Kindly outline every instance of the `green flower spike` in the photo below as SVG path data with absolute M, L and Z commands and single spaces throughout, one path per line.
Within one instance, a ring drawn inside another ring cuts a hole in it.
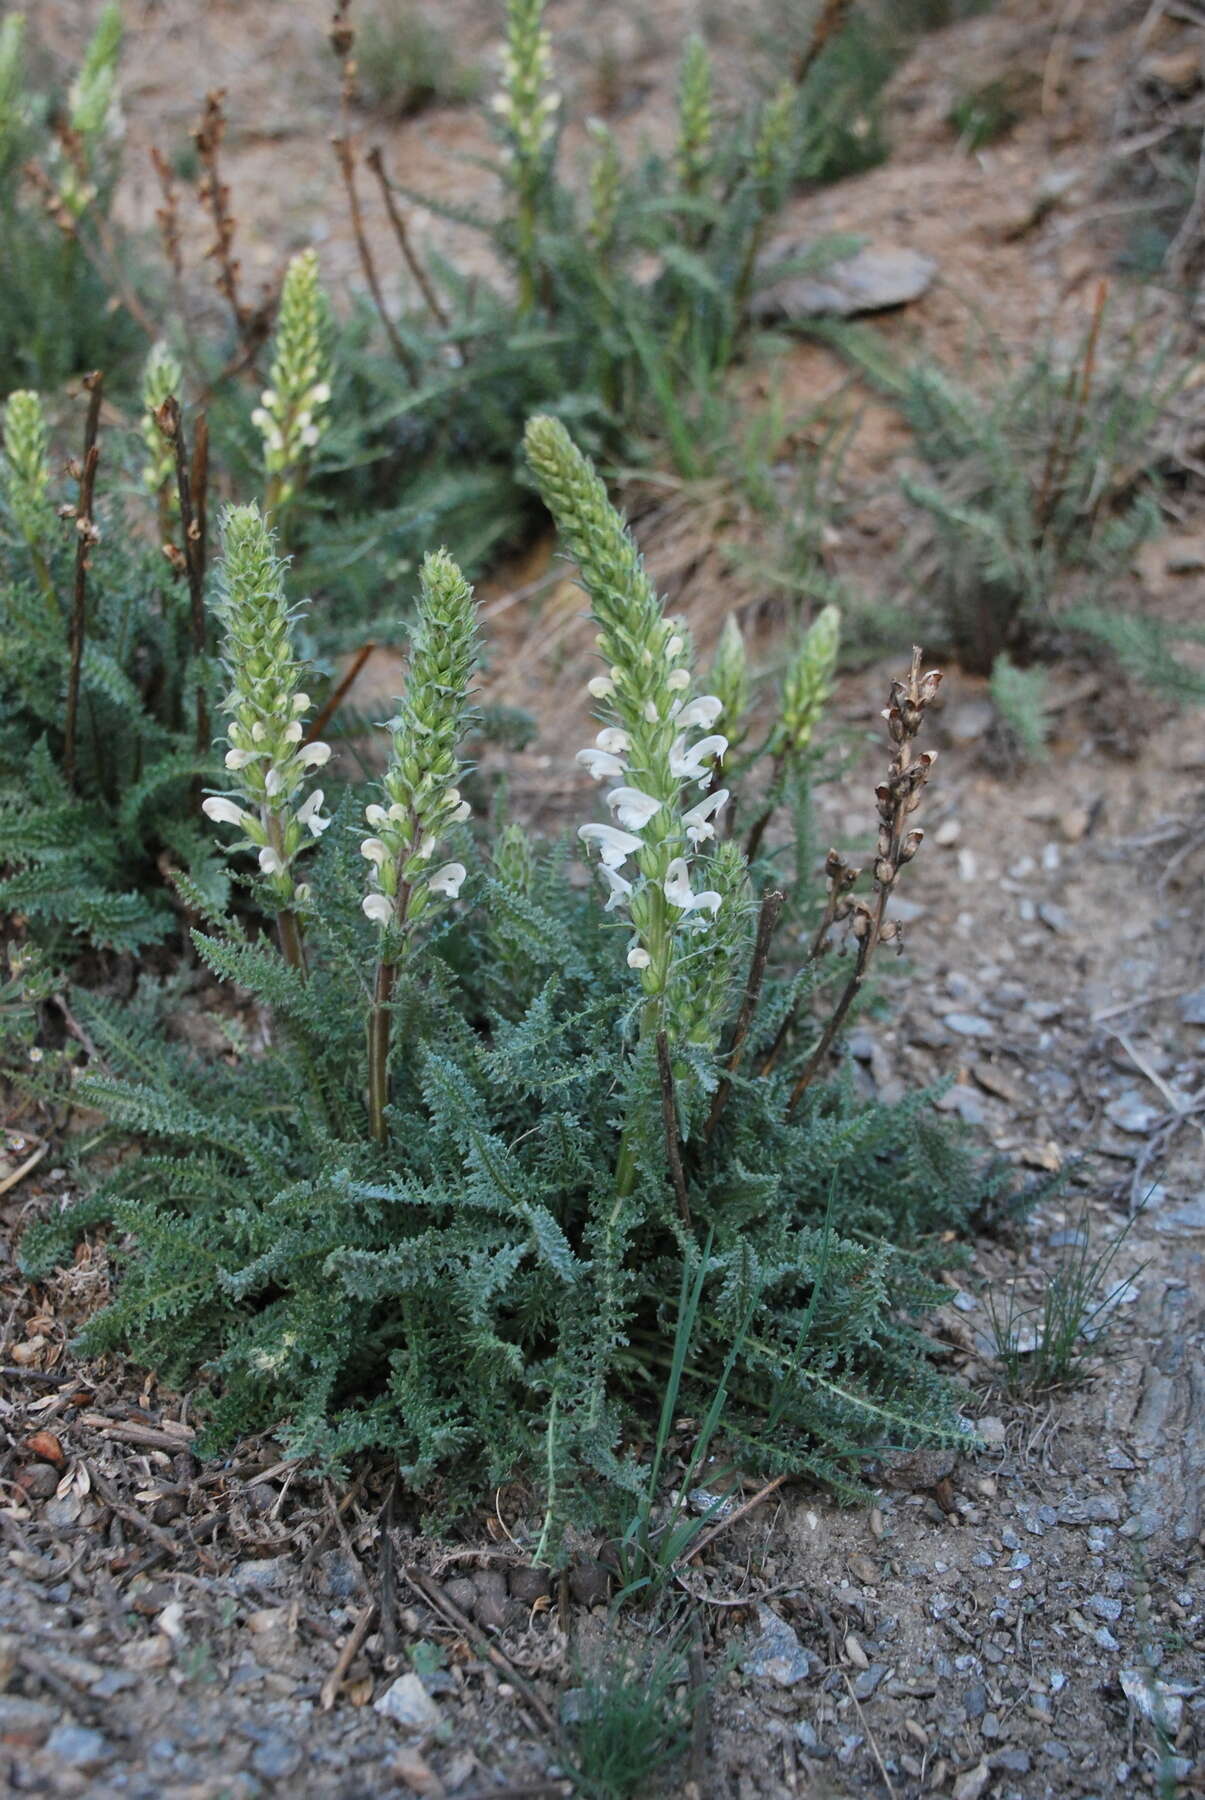
M 822 610 L 807 632 L 784 677 L 779 719 L 772 742 L 773 752 L 784 755 L 800 755 L 807 749 L 831 691 L 840 639 L 840 611 L 830 604 Z
M 435 866 L 436 852 L 451 828 L 467 818 L 469 810 L 456 785 L 464 771 L 456 753 L 471 720 L 469 693 L 477 661 L 476 611 L 471 588 L 446 550 L 426 556 L 420 575 L 420 593 L 405 695 L 389 727 L 392 737 L 390 760 L 382 780 L 381 798 L 365 810 L 372 833 L 360 846 L 372 869 L 370 890 L 363 900 L 363 912 L 380 929 L 380 950 L 369 1031 L 369 1110 L 372 1135 L 379 1143 L 385 1140 L 391 1000 L 396 969 L 414 944 L 417 928 L 436 908 L 457 897 L 467 871 L 462 863 L 452 860 Z
M 0 170 L 6 170 L 10 157 L 19 154 L 21 137 L 27 117 L 24 101 L 23 62 L 23 45 L 26 15 L 15 11 L 0 21 Z
M 747 735 L 748 726 L 746 716 L 750 702 L 751 688 L 746 649 L 743 634 L 735 615 L 731 613 L 726 619 L 717 645 L 710 672 L 709 685 L 721 702 L 730 748 L 734 751 Z
M 256 506 L 228 507 L 221 522 L 224 553 L 220 569 L 221 596 L 217 611 L 226 631 L 225 664 L 232 684 L 223 706 L 230 716 L 225 763 L 233 778 L 233 793 L 206 798 L 202 809 L 213 822 L 236 825 L 243 834 L 230 848 L 254 847 L 262 874 L 277 905 L 284 955 L 297 968 L 305 967 L 295 910 L 308 900 L 308 889 L 296 882 L 294 870 L 299 857 L 331 823 L 321 810 L 324 798 L 321 788 L 301 793 L 312 772 L 329 761 L 330 747 L 322 742 L 305 743 L 302 720 L 311 703 L 300 687 L 305 671 L 294 655 L 291 637 L 292 617 L 283 592 L 284 565 L 275 554 L 275 540 Z
M 9 395 L 4 414 L 4 457 L 2 466 L 5 497 L 14 523 L 32 551 L 47 555 L 54 536 L 55 516 L 49 493 L 50 483 L 47 430 L 40 397 L 33 391 L 18 390 Z
M 180 397 L 183 375 L 179 361 L 165 343 L 157 342 L 151 349 L 144 367 L 142 385 L 143 411 L 139 425 L 148 456 L 143 469 L 143 484 L 160 504 L 161 510 L 173 511 L 178 505 L 175 483 L 175 458 L 173 448 L 159 428 L 155 416 L 157 410 L 169 396 Z
M 550 173 L 560 96 L 550 85 L 552 74 L 551 37 L 543 22 L 544 0 L 508 0 L 506 41 L 502 55 L 502 84 L 492 103 L 507 154 L 510 182 L 516 196 L 517 212 L 516 226 L 520 308 L 525 312 L 535 306 L 537 290 L 536 236 L 543 195 Z
M 84 172 L 92 169 L 103 140 L 117 138 L 121 128 L 121 116 L 117 99 L 117 70 L 123 32 L 121 8 L 117 0 L 112 0 L 104 9 L 69 93 L 69 125 L 78 145 L 83 171 L 71 157 L 65 160 L 60 191 L 64 206 L 78 218 L 95 195 L 95 188 Z
M 626 960 L 639 975 L 646 1002 L 641 1035 L 672 1028 L 676 1035 L 690 1026 L 674 1017 L 674 967 L 695 952 L 698 932 L 714 931 L 725 896 L 714 884 L 695 890 L 690 863 L 715 835 L 715 823 L 730 795 L 712 784 L 728 740 L 712 731 L 723 705 L 714 693 L 691 697 L 690 648 L 682 625 L 665 617 L 631 537 L 607 497 L 604 485 L 559 422 L 546 417 L 531 420 L 526 435 L 527 456 L 543 497 L 578 565 L 600 631 L 596 641 L 609 671 L 590 680 L 589 693 L 599 704 L 604 729 L 576 758 L 592 777 L 616 783 L 605 796 L 614 822 L 583 825 L 578 837 L 599 851 L 600 872 L 608 890 L 607 911 L 626 907 L 636 934 Z
M 711 166 L 713 127 L 713 84 L 711 59 L 704 40 L 696 34 L 688 41 L 680 70 L 678 94 L 678 139 L 675 154 L 675 166 L 679 182 L 687 194 L 694 196 L 701 192 Z
M 264 509 L 271 515 L 288 504 L 299 488 L 304 465 L 319 442 L 325 428 L 324 412 L 331 398 L 330 306 L 320 282 L 317 254 L 309 248 L 290 259 L 282 289 L 269 387 L 262 392 L 260 405 L 252 414 L 252 422 L 259 427 L 264 442 L 264 464 L 269 480 Z

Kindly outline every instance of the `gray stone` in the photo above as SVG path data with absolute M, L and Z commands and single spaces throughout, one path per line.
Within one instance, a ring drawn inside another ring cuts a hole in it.
M 1037 916 L 1046 927 L 1057 935 L 1070 935 L 1073 930 L 1073 922 L 1071 916 L 1065 908 L 1053 902 L 1040 902 L 1037 907 Z
M 267 1559 L 248 1560 L 235 1565 L 226 1577 L 227 1585 L 240 1595 L 259 1589 L 270 1589 L 278 1586 L 286 1579 L 291 1567 L 290 1559 L 284 1556 Z
M 795 1727 L 796 1737 L 800 1745 L 806 1753 L 815 1757 L 822 1758 L 829 1754 L 828 1748 L 822 1744 L 813 1725 L 808 1720 L 800 1720 Z
M 860 1700 L 870 1699 L 888 1672 L 888 1665 L 880 1663 L 872 1663 L 869 1668 L 859 1674 L 853 1684 L 855 1696 Z
M 374 1710 L 397 1725 L 412 1731 L 432 1732 L 438 1729 L 442 1721 L 442 1715 L 438 1707 L 428 1694 L 419 1676 L 412 1671 L 397 1678 L 374 1703 Z
M 1120 1600 L 1101 1594 L 1092 1594 L 1086 1603 L 1087 1609 L 1107 1623 L 1115 1623 L 1120 1619 L 1123 1608 Z
M 997 1028 L 980 1015 L 957 1012 L 945 1013 L 943 1021 L 947 1028 L 964 1037 L 986 1038 L 994 1035 Z
M 1155 1217 L 1154 1223 L 1157 1230 L 1168 1235 L 1189 1235 L 1205 1230 L 1205 1194 L 1182 1204 L 1162 1209 Z
M 0 1739 L 26 1739 L 39 1742 L 46 1737 L 58 1715 L 58 1709 L 44 1702 L 13 1695 L 0 1694 Z
M 65 1721 L 55 1729 L 46 1742 L 46 1751 L 71 1767 L 83 1771 L 96 1769 L 113 1755 L 112 1748 L 102 1734 L 92 1729 Z
M 1201 988 L 1182 998 L 1178 1010 L 1181 1021 L 1188 1024 L 1205 1027 L 1205 988 Z
M 804 318 L 825 315 L 849 317 L 892 309 L 919 299 L 931 285 L 937 273 L 936 261 L 914 250 L 866 247 L 814 274 L 787 275 L 775 282 L 772 277 L 776 266 L 790 263 L 799 253 L 800 245 L 779 243 L 770 247 L 759 268 L 764 284 L 751 306 L 758 318 Z
M 1081 1525 L 1105 1523 L 1119 1523 L 1121 1516 L 1120 1506 L 1113 1496 L 1105 1494 L 1094 1494 L 1079 1498 L 1073 1497 L 1060 1504 L 1057 1513 L 1057 1522 L 1063 1525 Z
M 1162 1116 L 1159 1110 L 1144 1100 L 1136 1089 L 1129 1089 L 1117 1099 L 1111 1102 L 1104 1108 L 1105 1116 L 1122 1131 L 1134 1135 L 1147 1135 Z
M 1165 1682 L 1155 1678 L 1151 1671 L 1136 1667 L 1121 1669 L 1118 1679 L 1121 1689 L 1134 1711 L 1146 1720 L 1158 1724 L 1174 1739 L 1182 1723 L 1184 1694 L 1178 1690 L 1186 1684 Z
M 1000 1771 L 1017 1774 L 1027 1774 L 1031 1767 L 1031 1759 L 1026 1751 L 1018 1749 L 1009 1749 L 993 1754 L 990 1760 L 990 1765 L 993 1771 Z
M 303 1747 L 283 1734 L 269 1733 L 257 1747 L 252 1758 L 252 1765 L 256 1773 L 267 1779 L 283 1779 L 295 1773 L 302 1763 Z
M 745 1673 L 757 1679 L 769 1679 L 785 1689 L 807 1678 L 818 1660 L 801 1645 L 794 1630 L 767 1605 L 758 1604 L 759 1635 L 748 1647 L 741 1664 Z

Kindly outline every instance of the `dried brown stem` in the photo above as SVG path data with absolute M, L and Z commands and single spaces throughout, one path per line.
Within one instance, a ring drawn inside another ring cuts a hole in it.
M 98 208 L 86 207 L 86 213 L 96 230 L 103 258 L 80 229 L 80 222 L 65 204 L 54 181 L 32 160 L 25 165 L 25 173 L 39 191 L 47 211 L 64 235 L 79 247 L 106 287 L 115 293 L 117 301 L 147 336 L 153 340 L 158 334 L 156 327 L 125 277 L 125 264 L 107 221 Z M 58 135 L 65 152 L 80 168 L 87 169 L 78 162 L 78 140 L 64 127 L 59 127 Z
M 216 287 L 229 306 L 236 334 L 244 350 L 246 363 L 252 362 L 268 333 L 262 316 L 263 310 L 250 307 L 242 297 L 240 289 L 241 263 L 235 251 L 237 223 L 230 210 L 230 190 L 221 178 L 220 152 L 225 133 L 224 89 L 208 92 L 201 123 L 192 135 L 204 170 L 198 185 L 198 197 L 211 215 L 215 240 L 206 255 L 217 264 Z
M 416 361 L 403 342 L 387 309 L 371 249 L 365 232 L 355 178 L 355 153 L 347 136 L 336 136 L 332 142 L 348 198 L 349 212 L 361 266 L 376 309 L 394 354 L 415 381 L 419 377 Z
M 680 1150 L 674 1081 L 666 1031 L 660 1030 L 656 1038 L 656 1053 L 660 1080 L 662 1111 L 668 1162 L 679 1214 L 684 1225 L 689 1229 L 691 1221 L 686 1185 Z
M 341 1686 L 352 1663 L 362 1647 L 377 1611 L 376 1600 L 370 1602 L 361 1609 L 330 1673 L 322 1685 L 319 1703 L 321 1711 L 330 1711 L 335 1703 Z
M 830 849 L 826 859 L 827 893 L 825 908 L 812 940 L 803 968 L 807 967 L 821 958 L 828 949 L 828 935 L 835 922 L 849 913 L 853 905 L 848 893 L 861 873 L 860 869 L 848 865 L 835 849 Z M 763 1078 L 771 1072 L 798 1017 L 798 1000 L 785 1015 L 759 1072 Z
M 842 26 L 853 0 L 824 0 L 806 46 L 796 59 L 791 73 L 796 86 L 801 85 L 827 44 Z
M 926 709 L 935 696 L 941 679 L 939 671 L 921 672 L 921 650 L 915 646 L 907 681 L 893 683 L 890 704 L 884 712 L 895 749 L 885 782 L 876 789 L 879 823 L 874 892 L 871 903 L 855 902 L 852 910 L 853 930 L 857 945 L 854 970 L 841 993 L 816 1046 L 792 1090 L 786 1115 L 789 1119 L 818 1072 L 866 978 L 868 968 L 878 944 L 898 937 L 898 923 L 886 919 L 886 907 L 901 867 L 914 856 L 924 834 L 909 827 L 908 819 L 917 810 L 936 752 L 924 752 L 914 759 L 911 751 Z
M 68 786 L 76 787 L 77 734 L 80 685 L 86 629 L 87 575 L 90 565 L 90 551 L 99 538 L 93 520 L 94 491 L 99 452 L 97 441 L 103 386 L 103 372 L 94 371 L 84 378 L 83 385 L 89 396 L 85 427 L 83 457 L 79 472 L 79 489 L 75 517 L 77 541 L 72 607 L 69 631 L 69 671 L 65 713 L 63 770 Z
M 561 1727 L 538 1693 L 509 1659 L 484 1634 L 439 1587 L 414 1566 L 403 1570 L 405 1580 L 429 1606 L 457 1629 L 479 1654 L 486 1657 L 523 1698 L 553 1739 L 558 1743 L 562 1741 Z
M 377 646 L 374 641 L 368 641 L 358 649 L 351 663 L 324 705 L 306 730 L 302 742 L 308 744 L 323 736 L 324 732 L 358 677 L 364 665 Z
M 392 184 L 385 170 L 380 146 L 372 146 L 365 158 L 366 165 L 377 178 L 387 212 L 402 254 L 431 314 L 443 329 L 448 330 L 450 323 L 449 316 L 439 300 L 429 275 L 413 247 L 406 222 L 397 205 Z
M 758 852 L 766 830 L 777 808 L 776 791 L 784 770 L 787 752 L 781 749 L 774 756 L 766 791 L 772 796 L 770 803 L 759 816 L 751 828 L 746 841 L 744 853 L 746 862 L 751 864 Z
M 198 666 L 195 699 L 195 745 L 198 755 L 203 755 L 209 744 L 210 731 L 204 673 L 204 660 L 207 647 L 206 621 L 203 590 L 204 568 L 201 530 L 195 516 L 186 440 L 179 403 L 174 395 L 169 395 L 155 412 L 157 427 L 173 449 L 183 543 L 184 564 L 189 588 L 192 646 Z
M 715 1093 L 704 1130 L 704 1141 L 710 1140 L 731 1091 L 732 1083 L 755 1012 L 763 983 L 771 943 L 784 903 L 782 891 L 772 890 L 764 895 L 759 913 L 757 932 L 749 974 L 726 1063 L 726 1072 Z
M 1061 415 L 1049 447 L 1035 504 L 1035 512 L 1039 536 L 1044 536 L 1051 519 L 1059 492 L 1066 478 L 1083 426 L 1094 376 L 1100 333 L 1108 297 L 1108 282 L 1103 280 L 1098 284 L 1092 317 L 1078 371 L 1073 370 L 1068 382 L 1068 397 L 1072 410 Z

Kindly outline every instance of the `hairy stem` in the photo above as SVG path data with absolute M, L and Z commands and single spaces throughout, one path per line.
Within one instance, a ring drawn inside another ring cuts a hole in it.
M 84 377 L 84 387 L 89 394 L 76 514 L 77 545 L 69 639 L 69 671 L 65 713 L 63 769 L 68 786 L 76 787 L 77 732 L 80 685 L 86 628 L 87 574 L 90 564 L 89 553 L 97 538 L 92 516 L 96 473 L 99 456 L 97 441 L 104 375 L 98 370 Z

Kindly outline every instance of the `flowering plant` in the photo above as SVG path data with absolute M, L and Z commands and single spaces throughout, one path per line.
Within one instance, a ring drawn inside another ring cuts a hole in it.
M 604 668 L 589 679 L 598 728 L 576 764 L 600 785 L 605 812 L 578 827 L 576 849 L 598 873 L 586 884 L 565 877 L 569 846 L 545 846 L 463 797 L 476 780 L 465 752 L 478 645 L 472 592 L 446 552 L 425 559 L 406 680 L 372 791 L 327 813 L 313 777 L 330 752 L 307 738 L 307 682 L 269 526 L 253 506 L 226 513 L 219 613 L 225 636 L 228 788 L 204 802 L 211 823 L 231 827 L 280 923 L 280 951 L 210 910 L 194 942 L 209 971 L 256 999 L 270 1024 L 264 1047 L 232 1029 L 230 1055 L 202 1062 L 160 1034 L 158 989 L 116 1015 L 101 998 L 72 999 L 97 1055 L 74 1089 L 150 1152 L 116 1160 L 81 1212 L 32 1237 L 28 1255 L 42 1267 L 83 1220 L 112 1217 L 130 1251 L 112 1306 L 88 1328 L 89 1346 L 125 1344 L 171 1379 L 208 1369 L 209 1442 L 280 1419 L 291 1446 L 333 1462 L 372 1444 L 389 1448 L 414 1491 L 469 1502 L 486 1482 L 523 1474 L 543 1498 L 529 1529 L 540 1545 L 645 1480 L 630 1451 L 674 1341 L 665 1301 L 689 1278 L 706 1328 L 681 1371 L 681 1407 L 706 1412 L 718 1382 L 729 1395 L 725 1428 L 745 1465 L 782 1473 L 807 1468 L 844 1487 L 867 1446 L 966 1439 L 952 1395 L 934 1377 L 911 1319 L 941 1295 L 924 1273 L 984 1186 L 972 1165 L 916 1103 L 867 1105 L 828 1063 L 836 1028 L 851 1012 L 876 945 L 892 941 L 889 895 L 919 841 L 912 821 L 932 760 L 913 749 L 937 680 L 915 666 L 888 708 L 892 761 L 877 802 L 880 836 L 870 899 L 835 851 L 826 865 L 827 896 L 770 886 L 779 825 L 752 861 L 726 828 L 736 801 L 724 784 L 729 744 L 749 737 L 742 648 L 728 632 L 702 692 L 685 626 L 666 618 L 634 545 L 596 475 L 558 424 L 532 420 L 527 456 L 589 592 Z M 795 669 L 770 744 L 815 732 L 819 690 Z M 854 953 L 828 962 L 845 983 L 824 1026 L 802 1004 L 824 988 L 823 951 L 845 929 Z M 809 653 L 822 688 L 834 621 L 823 621 Z M 806 780 L 807 762 L 784 752 L 782 781 Z

